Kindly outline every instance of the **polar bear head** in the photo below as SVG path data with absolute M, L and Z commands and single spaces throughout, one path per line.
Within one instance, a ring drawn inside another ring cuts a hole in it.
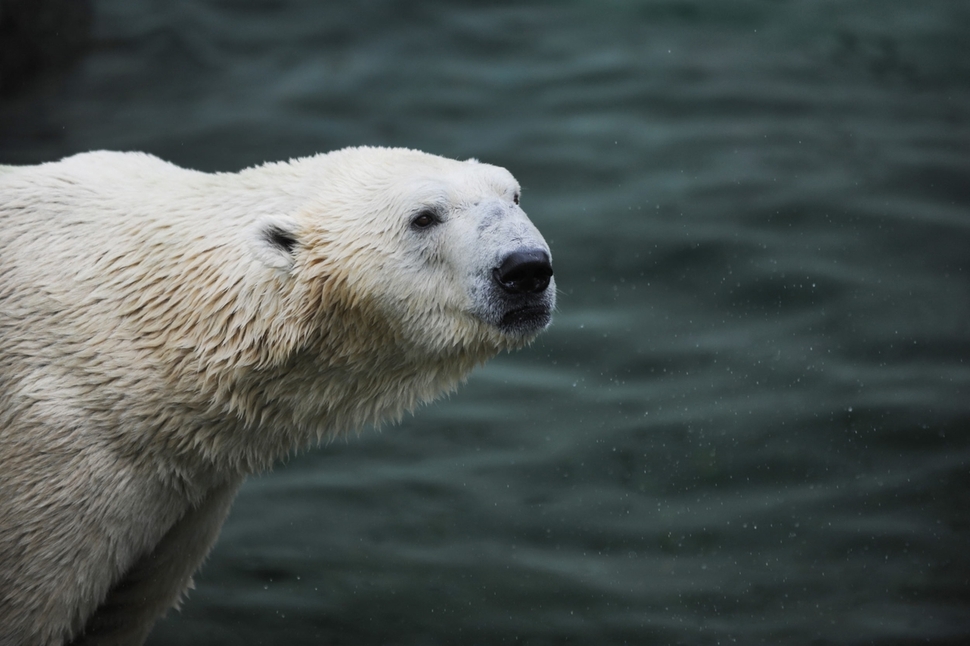
M 383 319 L 387 336 L 374 342 L 400 341 L 433 353 L 461 347 L 490 347 L 492 352 L 519 347 L 530 341 L 549 324 L 556 300 L 550 248 L 520 207 L 520 186 L 507 170 L 473 160 L 460 162 L 412 150 L 360 147 L 293 162 L 308 167 L 300 174 L 302 202 L 296 213 L 262 218 L 257 225 L 255 250 L 265 264 L 290 274 L 310 291 L 331 300 L 309 302 L 315 307 L 360 307 Z
M 289 293 L 286 318 L 310 326 L 301 336 L 319 336 L 321 345 L 315 350 L 323 363 L 343 374 L 387 375 L 384 387 L 371 382 L 357 387 L 359 392 L 381 391 L 394 381 L 412 386 L 423 378 L 426 384 L 395 396 L 408 408 L 454 386 L 471 367 L 501 351 L 525 345 L 549 324 L 556 300 L 550 248 L 520 207 L 520 186 L 507 170 L 473 160 L 455 161 L 412 150 L 360 147 L 252 170 L 292 196 L 292 209 L 259 217 L 249 236 L 254 255 L 265 268 L 275 271 Z M 377 409 L 367 416 L 371 421 L 383 415 Z M 425 377 L 404 377 L 403 372 Z

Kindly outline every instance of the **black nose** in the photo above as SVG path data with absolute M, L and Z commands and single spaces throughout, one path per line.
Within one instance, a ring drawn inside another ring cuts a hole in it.
M 504 258 L 500 266 L 493 269 L 493 278 L 505 291 L 512 294 L 541 293 L 548 287 L 553 271 L 549 256 L 544 250 L 534 249 L 513 252 Z

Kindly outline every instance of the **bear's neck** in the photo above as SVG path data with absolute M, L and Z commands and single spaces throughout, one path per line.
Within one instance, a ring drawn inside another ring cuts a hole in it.
M 214 425 L 225 433 L 214 437 L 206 456 L 226 469 L 251 473 L 265 470 L 292 453 L 347 432 L 399 421 L 405 413 L 457 387 L 476 365 L 488 358 L 469 353 L 448 357 L 445 361 L 406 361 L 402 353 L 392 351 L 369 357 L 358 357 L 356 362 L 331 361 L 313 348 L 298 353 L 284 365 L 252 371 L 244 376 L 224 395 L 220 406 L 228 423 Z
M 451 352 L 449 356 L 422 357 L 412 351 L 390 344 L 370 353 L 342 354 L 323 338 L 318 338 L 280 364 L 237 371 L 235 377 L 210 390 L 208 411 L 199 417 L 199 426 L 191 431 L 194 436 L 192 449 L 184 458 L 220 472 L 251 473 L 267 470 L 276 462 L 298 451 L 341 434 L 400 420 L 403 415 L 457 387 L 475 367 L 495 354 L 484 348 Z

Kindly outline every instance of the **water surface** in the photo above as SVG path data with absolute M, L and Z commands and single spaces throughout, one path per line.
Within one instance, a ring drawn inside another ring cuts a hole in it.
M 322 447 L 246 484 L 188 603 L 158 625 L 148 644 L 958 644 L 970 639 L 970 172 L 970 7 L 959 2 L 686 0 L 507 3 L 253 1 L 171 2 L 103 0 L 95 3 L 94 48 L 64 81 L 3 102 L 0 163 L 35 163 L 90 149 L 138 149 L 203 170 L 225 170 L 357 144 L 401 145 L 506 165 L 524 185 L 523 206 L 552 244 L 561 302 L 552 329 L 527 351 L 500 357 L 474 375 L 463 390 L 400 424 Z

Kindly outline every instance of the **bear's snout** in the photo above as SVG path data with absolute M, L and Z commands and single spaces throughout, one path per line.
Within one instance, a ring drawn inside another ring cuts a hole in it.
M 512 294 L 538 294 L 543 292 L 548 288 L 553 271 L 548 253 L 541 249 L 523 249 L 511 253 L 504 258 L 499 266 L 493 269 L 492 274 L 495 281 L 505 292 Z

